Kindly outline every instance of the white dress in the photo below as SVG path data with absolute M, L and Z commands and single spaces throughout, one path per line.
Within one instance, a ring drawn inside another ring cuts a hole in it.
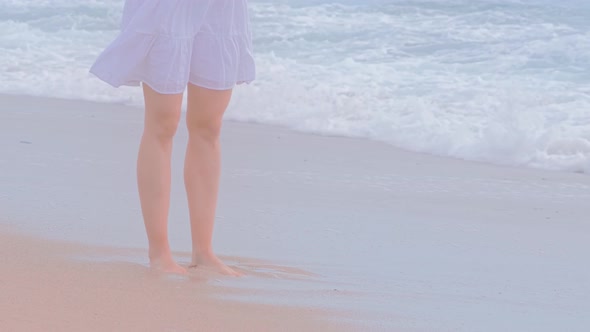
M 138 86 L 143 81 L 156 91 L 165 94 L 182 93 L 189 82 L 202 87 L 218 90 L 230 89 L 241 83 L 249 83 L 255 79 L 255 65 L 252 49 L 252 38 L 249 19 L 247 0 L 126 0 L 119 35 L 98 57 L 89 72 L 116 88 L 123 85 Z

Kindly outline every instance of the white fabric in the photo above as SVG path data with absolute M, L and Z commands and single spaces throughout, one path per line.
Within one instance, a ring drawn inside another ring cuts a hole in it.
M 247 0 L 126 0 L 123 12 L 120 34 L 98 57 L 90 69 L 91 73 L 114 87 L 125 85 L 138 86 L 143 81 L 160 93 L 171 94 L 183 92 L 189 82 L 202 87 L 219 90 L 230 89 L 236 84 L 249 83 L 255 79 L 255 64 L 252 52 L 252 38 L 249 19 Z

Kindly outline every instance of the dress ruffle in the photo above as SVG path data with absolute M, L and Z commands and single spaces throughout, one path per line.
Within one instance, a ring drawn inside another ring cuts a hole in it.
M 143 81 L 159 93 L 170 94 L 183 92 L 188 83 L 212 89 L 220 90 L 231 89 L 235 84 L 248 83 L 255 79 L 255 63 L 252 51 L 252 41 L 246 0 L 126 0 L 120 34 L 99 56 L 91 67 L 90 72 L 116 88 L 123 85 L 138 86 Z

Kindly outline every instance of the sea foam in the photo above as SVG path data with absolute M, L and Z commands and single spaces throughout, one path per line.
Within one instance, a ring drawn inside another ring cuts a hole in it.
M 285 0 L 281 1 L 250 1 L 258 73 L 257 81 L 237 88 L 227 115 L 229 119 L 281 125 L 312 133 L 361 137 L 383 141 L 408 150 L 500 164 L 590 173 L 590 13 L 590 4 L 576 0 L 568 0 L 557 3 L 544 0 L 522 1 L 511 0 L 397 1 L 324 1 Z M 141 91 L 137 88 L 114 89 L 89 74 L 88 69 L 100 51 L 117 35 L 122 4 L 120 0 L 97 1 L 28 0 L 0 2 L 0 92 L 49 96 L 141 105 Z

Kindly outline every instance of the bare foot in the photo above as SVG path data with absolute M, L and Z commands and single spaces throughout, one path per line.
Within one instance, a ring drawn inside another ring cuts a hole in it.
M 187 274 L 187 270 L 175 262 L 172 257 L 163 257 L 159 258 L 150 258 L 150 267 L 155 270 L 159 272 L 169 273 L 174 274 L 180 274 L 182 275 Z
M 213 254 L 208 254 L 210 255 L 198 256 L 194 255 L 191 263 L 190 268 L 197 267 L 203 267 L 211 269 L 219 273 L 226 275 L 238 277 L 243 275 L 243 274 L 229 267 L 221 261 L 218 257 Z

